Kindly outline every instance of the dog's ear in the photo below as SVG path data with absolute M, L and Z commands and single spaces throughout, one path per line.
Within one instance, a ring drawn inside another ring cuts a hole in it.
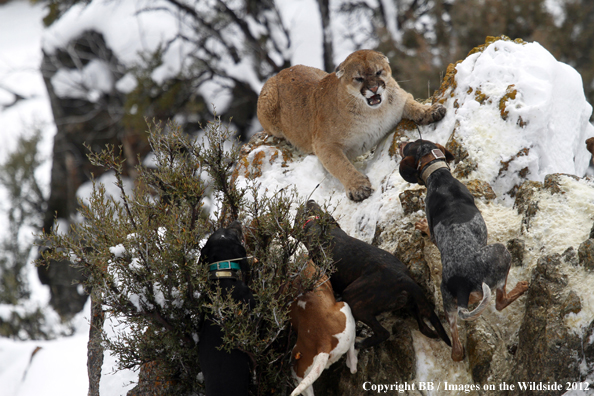
M 437 143 L 436 142 L 436 146 L 444 153 L 447 162 L 451 162 L 455 159 L 454 155 L 450 152 L 443 146 Z
M 410 183 L 418 183 L 418 174 L 417 170 L 416 163 L 414 156 L 408 156 L 403 158 L 400 162 L 399 169 L 400 174 L 404 180 Z

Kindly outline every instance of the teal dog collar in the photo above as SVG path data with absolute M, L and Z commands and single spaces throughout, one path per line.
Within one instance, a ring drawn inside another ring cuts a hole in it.
M 232 261 L 219 261 L 221 262 L 216 262 L 209 265 L 209 271 L 228 270 L 241 270 L 239 263 Z

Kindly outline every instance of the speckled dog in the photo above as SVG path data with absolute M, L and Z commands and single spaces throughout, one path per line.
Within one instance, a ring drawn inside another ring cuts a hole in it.
M 466 187 L 451 175 L 447 163 L 455 158 L 443 146 L 421 139 L 414 142 L 401 144 L 400 151 L 402 158 L 399 169 L 401 175 L 407 182 L 423 184 L 427 186 L 426 207 L 426 219 L 416 225 L 429 235 L 440 251 L 442 264 L 442 278 L 441 289 L 444 307 L 451 330 L 452 342 L 452 360 L 457 361 L 463 360 L 465 353 L 460 341 L 457 326 L 457 318 L 464 320 L 474 320 L 483 312 L 491 298 L 491 288 L 496 288 L 496 309 L 502 310 L 519 297 L 528 289 L 528 282 L 520 281 L 511 292 L 506 293 L 506 284 L 511 262 L 511 255 L 503 245 L 498 243 L 487 245 L 487 227 L 480 212 L 474 203 L 474 198 Z M 469 311 L 468 305 L 481 301 L 473 311 Z

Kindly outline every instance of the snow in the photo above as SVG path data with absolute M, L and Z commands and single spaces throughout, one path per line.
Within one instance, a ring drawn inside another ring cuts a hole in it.
M 115 87 L 118 91 L 127 94 L 133 91 L 137 86 L 137 82 L 135 78 L 131 73 L 127 73 L 120 79 L 116 82 Z
M 584 142 L 594 131 L 588 120 L 593 108 L 584 99 L 581 77 L 575 70 L 557 61 L 537 42 L 524 45 L 499 41 L 482 52 L 472 55 L 458 65 L 454 97 L 446 102 L 448 114 L 438 125 L 422 128 L 423 137 L 445 145 L 454 131 L 479 166 L 468 178 L 479 178 L 490 183 L 499 198 L 493 203 L 477 202 L 489 228 L 489 240 L 503 242 L 520 235 L 521 220 L 507 192 L 523 180 L 520 170 L 528 168 L 526 179 L 542 181 L 547 173 L 562 172 L 581 176 L 585 173 L 589 157 Z M 155 50 L 159 44 L 170 40 L 179 32 L 188 32 L 189 26 L 177 22 L 166 1 L 152 0 L 126 1 L 95 0 L 74 5 L 63 17 L 44 32 L 41 21 L 45 13 L 42 5 L 33 5 L 27 1 L 14 1 L 0 7 L 0 28 L 14 33 L 0 35 L 0 119 L 3 141 L 0 147 L 0 161 L 13 149 L 18 136 L 35 127 L 43 130 L 42 155 L 49 159 L 55 130 L 51 110 L 40 72 L 42 37 L 44 50 L 51 54 L 90 27 L 98 30 L 123 64 L 129 66 L 140 62 L 139 53 Z M 418 188 L 403 181 L 397 170 L 397 160 L 387 153 L 392 139 L 388 136 L 375 151 L 356 158 L 355 166 L 369 177 L 375 192 L 363 203 L 355 203 L 347 199 L 342 185 L 324 169 L 315 156 L 299 156 L 282 168 L 281 160 L 269 161 L 277 149 L 268 145 L 260 148 L 266 155 L 259 180 L 271 192 L 286 187 L 295 188 L 302 196 L 329 203 L 342 228 L 350 235 L 371 242 L 378 226 L 388 233 L 403 226 L 404 220 L 398 194 L 404 190 Z M 88 337 L 90 309 L 88 305 L 73 321 L 72 335 L 48 341 L 22 341 L 0 338 L 0 387 L 3 396 L 45 395 L 81 395 L 87 393 L 86 352 Z M 569 245 L 575 249 L 586 238 L 594 218 L 594 186 L 588 181 L 564 178 L 561 187 L 566 194 L 539 193 L 539 210 L 532 220 L 532 228 L 524 234 L 528 255 L 526 268 L 514 268 L 510 273 L 510 284 L 527 278 L 543 248 L 549 253 L 562 253 Z M 291 47 L 270 55 L 275 61 L 287 56 L 291 63 L 322 67 L 321 34 L 319 10 L 314 0 L 278 1 L 281 18 L 290 31 Z M 135 89 L 136 79 L 129 73 L 116 82 L 105 64 L 91 62 L 79 70 L 62 70 L 52 79 L 59 95 L 92 99 L 114 88 L 125 93 Z M 417 356 L 417 381 L 441 378 L 452 383 L 471 383 L 465 363 L 451 363 L 448 348 L 413 331 L 413 341 Z M 575 267 L 568 275 L 570 286 L 582 300 L 582 312 L 566 316 L 566 322 L 579 335 L 594 317 L 593 275 Z M 47 326 L 58 334 L 71 331 L 48 306 L 49 290 L 38 281 L 35 267 L 31 265 L 26 269 L 32 296 L 21 309 L 29 312 L 41 307 L 46 312 Z M 138 376 L 129 370 L 112 374 L 116 358 L 106 353 L 101 382 L 101 395 L 124 395 Z M 189 49 L 176 42 L 165 53 L 163 65 L 155 70 L 152 76 L 157 82 L 184 70 Z M 511 306 L 504 315 L 488 309 L 484 316 L 509 338 L 517 329 L 520 307 Z M 201 92 L 222 112 L 231 100 L 223 80 L 202 85 Z M 352 40 L 337 41 L 334 55 L 337 65 L 359 44 L 372 45 L 363 27 Z M 230 74 L 245 81 L 255 89 L 261 86 L 246 58 L 243 63 L 229 66 Z M 340 20 L 333 15 L 333 35 L 335 39 L 350 32 L 343 27 L 356 21 Z M 499 104 L 512 84 L 517 97 L 506 102 L 507 120 L 502 120 Z M 438 268 L 439 260 L 435 247 L 426 247 L 426 254 L 432 269 Z M 98 179 L 118 198 L 120 192 L 113 189 L 113 175 L 107 174 Z M 47 190 L 51 164 L 47 161 L 40 173 Z M 105 328 L 113 333 L 118 326 L 116 318 L 108 318 Z M 91 189 L 88 183 L 78 193 L 80 198 L 87 199 Z M 475 98 L 478 89 L 489 98 L 481 105 Z M 15 308 L 0 305 L 0 316 L 5 317 Z M 251 31 L 257 36 L 259 25 L 248 18 Z M 114 255 L 125 254 L 122 245 L 111 248 Z M 393 38 L 398 39 L 397 26 L 387 26 Z M 547 0 L 549 10 L 558 6 L 558 0 Z M 139 12 L 148 7 L 166 7 L 152 12 Z M 509 168 L 500 173 L 502 161 L 509 161 Z M 15 93 L 27 98 L 9 106 L 16 98 Z M 516 155 L 527 147 L 530 151 L 524 156 Z M 396 11 L 390 6 L 385 11 L 391 16 Z M 340 2 L 335 2 L 331 12 L 336 13 Z M 388 240 L 382 247 L 394 251 Z M 42 348 L 32 357 L 37 346 Z
M 52 122 L 52 115 L 39 66 L 42 58 L 39 45 L 39 41 L 43 26 L 41 20 L 43 13 L 43 5 L 32 5 L 24 1 L 16 1 L 1 6 L 0 19 L 0 25 L 3 29 L 20 32 L 17 34 L 6 34 L 0 35 L 0 124 L 2 128 L 3 143 L 0 147 L 0 160 L 4 161 L 8 153 L 14 150 L 17 139 L 24 132 L 36 127 L 41 128 L 44 132 L 44 143 L 45 149 L 43 155 L 49 155 L 52 146 L 46 143 L 51 142 L 55 129 Z M 15 98 L 13 92 L 25 98 L 10 107 Z M 49 167 L 46 167 L 47 172 L 49 176 Z
M 290 29 L 291 49 L 291 54 L 290 59 L 292 65 L 302 64 L 323 69 L 322 43 L 321 18 L 317 2 L 313 0 L 301 0 L 297 1 L 277 1 L 284 25 Z
M 85 99 L 91 102 L 96 102 L 103 94 L 107 94 L 111 92 L 114 86 L 113 75 L 108 64 L 104 61 L 93 59 L 82 70 L 72 69 L 59 69 L 51 79 L 51 83 L 55 90 L 56 96 L 66 98 L 80 98 Z
M 0 305 L 0 316 L 5 317 L 14 311 L 20 314 L 32 313 L 39 309 L 43 310 L 45 322 L 41 329 L 57 338 L 49 341 L 35 340 L 17 340 L 0 338 L 0 395 L 5 396 L 76 396 L 88 394 L 88 381 L 86 365 L 86 351 L 88 339 L 90 310 L 89 304 L 71 323 L 62 323 L 58 314 L 49 307 L 50 294 L 48 287 L 41 284 L 37 275 L 37 271 L 32 262 L 38 251 L 33 247 L 25 273 L 31 296 L 19 306 Z M 39 68 L 42 57 L 41 48 L 42 20 L 46 12 L 42 4 L 35 5 L 28 1 L 13 1 L 0 6 L 0 26 L 5 33 L 10 30 L 10 34 L 0 34 L 0 118 L 2 142 L 0 146 L 0 163 L 14 150 L 18 137 L 29 135 L 34 128 L 42 131 L 42 140 L 39 147 L 41 156 L 45 161 L 38 173 L 44 192 L 48 193 L 51 168 L 51 154 L 55 132 L 50 104 Z M 107 353 L 104 360 L 101 393 L 107 395 L 125 395 L 131 387 L 130 383 L 137 380 L 137 373 L 125 370 L 112 375 L 116 359 Z M 0 189 L 2 224 L 6 224 L 5 191 Z M 10 107 L 15 98 L 11 91 L 25 98 Z M 34 235 L 29 234 L 26 242 L 31 245 Z M 6 229 L 0 228 L 0 237 L 5 237 Z M 61 230 L 67 230 L 67 223 L 63 223 Z M 37 347 L 42 348 L 32 356 Z M 98 85 L 99 89 L 103 91 L 104 86 Z
M 555 60 L 553 56 L 536 42 L 523 45 L 508 41 L 498 41 L 482 52 L 471 55 L 456 67 L 457 88 L 454 92 L 460 106 L 456 111 L 453 100 L 447 101 L 448 113 L 436 131 L 426 137 L 445 145 L 453 131 L 458 139 L 470 148 L 469 157 L 478 164 L 478 169 L 468 176 L 489 182 L 499 196 L 508 192 L 522 180 L 518 173 L 524 168 L 528 168 L 528 180 L 543 181 L 546 174 L 554 173 L 585 174 L 590 156 L 584 143 L 587 138 L 594 135 L 594 127 L 588 122 L 593 109 L 585 99 L 581 77 L 573 68 Z M 507 120 L 502 119 L 499 105 L 510 86 L 518 92 L 516 98 L 507 101 L 505 109 L 509 112 Z M 489 103 L 482 105 L 475 99 L 478 90 L 486 95 Z M 503 163 L 511 160 L 508 171 L 500 173 Z M 519 155 L 522 149 L 529 149 L 528 155 Z M 528 123 L 524 128 L 518 127 L 519 122 Z
M 90 305 L 90 299 L 82 311 L 73 319 L 74 335 L 49 341 L 33 340 L 19 342 L 5 338 L 0 338 L 0 382 L 3 396 L 76 396 L 88 394 L 87 359 L 87 348 L 89 329 Z M 113 368 L 116 364 L 115 358 L 107 352 L 104 357 L 103 373 L 100 388 L 101 394 L 113 396 L 124 396 L 132 387 L 130 383 L 137 380 L 137 374 L 127 370 L 113 374 Z M 108 317 L 105 326 L 108 331 L 115 323 Z
M 563 5 L 562 0 L 545 0 L 544 5 L 546 9 L 553 17 L 554 22 L 557 27 L 561 27 L 565 20 L 566 16 L 563 9 Z
M 54 54 L 60 49 L 65 49 L 70 41 L 88 30 L 94 30 L 102 34 L 108 46 L 123 65 L 130 67 L 145 63 L 141 55 L 151 53 L 160 48 L 164 49 L 162 63 L 152 72 L 151 77 L 158 84 L 174 76 L 188 72 L 193 52 L 201 52 L 205 49 L 195 47 L 191 40 L 195 35 L 191 20 L 175 9 L 169 2 L 162 0 L 143 0 L 120 2 L 109 0 L 94 0 L 87 4 L 77 3 L 44 32 L 42 47 L 47 54 Z M 270 48 L 271 57 L 281 65 L 287 56 L 293 64 L 301 63 L 316 67 L 322 67 L 320 15 L 315 0 L 300 0 L 292 2 L 279 1 L 277 5 L 283 22 L 290 30 L 291 49 L 286 48 L 288 43 L 280 30 L 273 31 L 275 39 L 280 45 L 281 54 L 275 53 L 275 49 Z M 83 70 L 62 70 L 54 78 L 59 88 L 58 96 L 87 97 L 83 88 L 88 88 L 89 82 L 87 75 L 91 73 L 100 89 L 93 89 L 92 98 L 96 98 L 98 93 L 113 85 L 112 77 L 108 77 L 109 71 L 102 67 L 87 71 L 88 66 Z M 204 45 L 210 51 L 223 56 L 222 66 L 229 77 L 248 83 L 258 93 L 264 83 L 255 74 L 254 59 L 243 53 L 238 64 L 225 55 L 225 49 L 218 46 L 216 40 L 207 40 Z M 229 88 L 231 82 L 228 78 L 213 77 L 200 87 L 199 93 L 220 112 L 225 112 L 232 97 Z M 128 74 L 116 83 L 115 87 L 122 92 L 130 92 L 136 85 L 135 77 Z M 252 18 L 247 18 L 249 30 L 258 38 L 264 27 Z M 228 25 L 224 33 L 227 40 L 235 42 L 243 37 L 242 33 L 232 31 L 234 25 Z M 195 5 L 208 11 L 212 8 L 212 4 L 206 2 Z M 190 40 L 176 40 L 179 34 Z M 341 60 L 348 54 L 343 52 Z
M 116 202 L 121 200 L 121 191 L 117 185 L 117 179 L 114 171 L 109 171 L 104 173 L 96 179 L 95 183 L 103 185 L 107 196 L 115 200 Z M 79 186 L 77 193 L 77 197 L 85 203 L 89 202 L 93 189 L 93 181 L 88 181 Z M 127 195 L 131 195 L 133 188 L 133 182 L 130 178 L 124 177 L 122 179 L 124 190 Z
M 482 52 L 471 55 L 457 66 L 456 89 L 445 94 L 446 117 L 436 124 L 421 128 L 423 138 L 446 145 L 453 134 L 469 153 L 469 157 L 479 165 L 466 179 L 487 180 L 498 196 L 492 203 L 476 200 L 489 230 L 489 243 L 505 243 L 514 238 L 522 238 L 526 245 L 524 266 L 510 269 L 508 284 L 514 285 L 521 280 L 528 280 L 538 258 L 545 254 L 562 253 L 571 246 L 577 251 L 580 243 L 587 239 L 594 220 L 594 182 L 562 177 L 560 183 L 561 193 L 540 192 L 534 197 L 540 209 L 531 221 L 531 228 L 522 232 L 522 217 L 513 206 L 514 200 L 509 193 L 512 188 L 526 180 L 543 181 L 548 173 L 564 173 L 585 176 L 590 156 L 586 149 L 585 140 L 594 135 L 594 128 L 588 121 L 593 109 L 585 100 L 580 76 L 575 70 L 555 60 L 550 53 L 537 43 L 519 44 L 508 41 L 497 41 Z M 347 234 L 368 242 L 372 241 L 378 228 L 385 235 L 397 234 L 406 224 L 419 219 L 423 213 L 404 217 L 398 194 L 405 190 L 419 188 L 404 181 L 398 171 L 399 157 L 393 158 L 388 154 L 393 135 L 388 135 L 373 152 L 359 157 L 354 162 L 356 168 L 367 175 L 375 191 L 369 198 L 359 204 L 348 200 L 342 184 L 326 171 L 315 156 L 298 155 L 284 167 L 276 146 L 266 143 L 254 149 L 247 158 L 250 165 L 259 153 L 262 175 L 256 179 L 263 184 L 259 192 L 272 194 L 283 188 L 294 188 L 303 199 L 311 198 L 334 209 L 333 215 Z M 413 331 L 413 342 L 417 357 L 417 380 L 446 381 L 450 383 L 472 383 L 466 361 L 455 363 L 450 360 L 448 348 Z M 579 294 L 583 311 L 568 316 L 566 323 L 579 335 L 594 319 L 593 275 L 580 268 L 574 268 L 568 275 L 570 289 Z M 492 323 L 501 339 L 511 339 L 517 336 L 524 308 L 522 304 L 513 304 L 501 313 L 490 307 L 484 312 L 480 323 Z M 440 261 L 439 252 L 434 245 L 426 244 L 425 255 L 435 283 L 439 284 Z M 505 104 L 507 119 L 502 119 L 500 105 L 511 84 L 517 91 L 515 99 L 510 98 Z M 396 241 L 383 238 L 382 248 L 394 252 Z M 251 183 L 245 170 L 237 181 L 245 186 Z M 493 364 L 504 364 L 504 352 L 497 352 Z M 476 99 L 477 89 L 487 96 L 481 105 Z M 406 140 L 418 139 L 418 132 L 408 132 Z M 522 149 L 530 149 L 525 157 L 518 154 Z M 434 297 L 440 306 L 441 297 L 438 291 Z M 503 167 L 502 161 L 509 161 L 509 167 Z
M 43 49 L 49 54 L 54 54 L 56 50 L 66 47 L 71 40 L 79 36 L 85 31 L 94 30 L 102 33 L 109 48 L 116 53 L 121 62 L 127 64 L 136 62 L 140 52 L 156 50 L 158 45 L 173 38 L 178 31 L 175 19 L 165 10 L 171 10 L 166 1 L 151 0 L 129 1 L 124 2 L 104 0 L 102 1 L 93 1 L 88 4 L 80 3 L 74 5 L 57 21 L 50 26 L 43 34 Z M 140 12 L 150 7 L 166 9 L 159 12 Z M 167 62 L 163 67 L 178 69 L 179 65 Z

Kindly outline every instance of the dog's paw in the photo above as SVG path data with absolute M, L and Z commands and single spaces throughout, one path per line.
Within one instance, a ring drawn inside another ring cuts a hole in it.
M 372 194 L 373 190 L 371 184 L 369 180 L 366 176 L 362 176 L 358 181 L 347 188 L 347 194 L 348 198 L 356 202 L 362 201 L 368 198 Z
M 512 291 L 512 292 L 516 291 L 520 295 L 527 291 L 529 287 L 529 282 L 527 281 L 519 281 L 516 285 Z
M 415 225 L 415 229 L 419 230 L 429 236 L 430 234 L 428 223 L 426 218 L 424 218 L 421 220 L 416 222 Z
M 459 348 L 452 348 L 451 357 L 453 361 L 458 362 L 462 361 L 465 357 L 465 349 L 461 344 Z

